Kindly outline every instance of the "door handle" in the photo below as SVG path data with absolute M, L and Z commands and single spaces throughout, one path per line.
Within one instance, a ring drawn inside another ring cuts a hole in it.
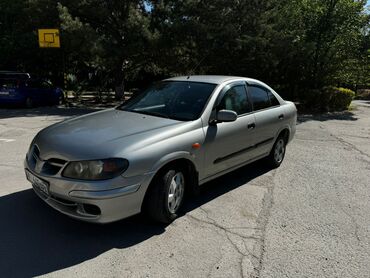
M 248 129 L 254 129 L 256 127 L 255 123 L 250 123 L 252 124 L 248 124 Z
M 277 117 L 281 120 L 284 119 L 284 114 L 282 114 Z

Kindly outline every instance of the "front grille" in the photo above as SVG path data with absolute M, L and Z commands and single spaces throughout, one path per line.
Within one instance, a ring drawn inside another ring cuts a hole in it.
M 55 164 L 51 162 L 48 160 L 47 162 L 46 160 L 41 170 L 41 174 L 52 175 L 54 175 L 58 173 L 63 166 L 64 166 L 65 162 L 62 164 Z
M 28 155 L 27 160 L 28 158 L 29 167 L 33 170 L 38 173 L 47 175 L 52 176 L 57 174 L 67 162 L 67 161 L 57 158 L 51 158 L 47 160 L 42 160 L 40 156 L 40 150 L 37 145 L 33 145 Z
M 61 167 L 65 165 L 64 164 L 66 163 L 66 161 L 61 159 L 56 158 L 52 158 L 48 160 L 48 163 L 52 165 Z

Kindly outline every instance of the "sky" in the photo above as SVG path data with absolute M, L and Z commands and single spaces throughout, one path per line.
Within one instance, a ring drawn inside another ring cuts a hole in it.
M 144 1 L 144 5 L 146 10 L 149 11 L 151 11 L 152 7 L 150 5 L 147 1 Z M 370 0 L 367 0 L 367 6 L 370 10 Z

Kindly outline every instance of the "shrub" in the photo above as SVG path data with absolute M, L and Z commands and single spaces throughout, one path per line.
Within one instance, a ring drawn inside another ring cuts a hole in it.
M 331 86 L 327 86 L 322 88 L 321 90 L 315 89 L 307 91 L 302 97 L 302 101 L 305 109 L 313 111 L 342 111 L 348 109 L 349 106 L 355 95 L 354 92 L 348 89 L 335 87 Z
M 331 99 L 330 103 L 329 108 L 331 108 L 330 110 L 336 111 L 340 111 L 347 110 L 355 96 L 355 94 L 352 90 L 343 88 L 336 88 L 334 87 L 331 95 Z

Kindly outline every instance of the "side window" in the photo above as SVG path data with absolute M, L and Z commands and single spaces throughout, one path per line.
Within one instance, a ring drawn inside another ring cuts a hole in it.
M 249 106 L 246 90 L 244 85 L 235 85 L 226 91 L 219 104 L 217 107 L 217 110 L 230 110 L 234 111 L 239 115 L 249 112 L 250 112 L 250 104 Z
M 270 100 L 271 106 L 279 106 L 280 104 L 278 100 L 272 92 L 268 91 L 268 95 Z
M 37 80 L 31 80 L 27 82 L 28 86 L 26 87 L 33 88 L 40 88 L 40 82 Z
M 250 94 L 253 105 L 255 111 L 267 108 L 271 106 L 269 97 L 266 91 L 260 87 L 254 86 L 250 86 L 249 89 Z

